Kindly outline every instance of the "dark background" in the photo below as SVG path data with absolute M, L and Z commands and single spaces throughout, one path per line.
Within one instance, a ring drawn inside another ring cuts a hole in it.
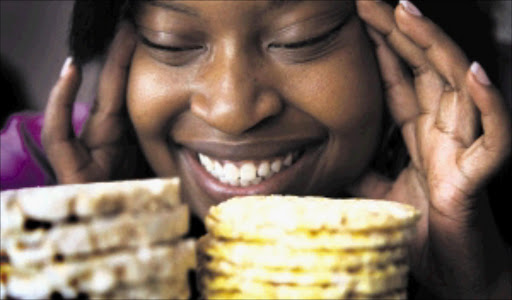
M 4 124 L 5 116 L 15 111 L 27 109 L 40 111 L 44 109 L 50 89 L 58 78 L 61 67 L 67 56 L 67 35 L 69 28 L 68 23 L 74 2 L 70 0 L 0 0 L 0 52 L 2 83 L 2 104 L 0 124 Z M 83 101 L 91 101 L 95 94 L 97 73 L 99 69 L 99 63 L 93 63 L 84 68 L 84 78 L 78 98 Z

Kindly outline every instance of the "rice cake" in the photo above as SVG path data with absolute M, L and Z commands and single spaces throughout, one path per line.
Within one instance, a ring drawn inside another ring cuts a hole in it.
M 324 249 L 320 250 L 312 249 L 310 251 L 293 249 L 281 244 L 272 244 L 241 242 L 230 240 L 219 240 L 214 238 L 207 234 L 199 239 L 198 246 L 202 252 L 210 257 L 209 264 L 222 262 L 226 262 L 240 266 L 259 266 L 263 268 L 289 268 L 315 270 L 320 269 L 324 270 L 345 269 L 350 269 L 387 264 L 391 262 L 403 260 L 407 258 L 408 251 L 406 247 L 366 249 L 353 249 L 343 250 Z
M 187 205 L 179 205 L 172 210 L 134 215 L 128 214 L 107 218 L 95 219 L 88 223 L 66 224 L 54 227 L 48 230 L 38 229 L 34 231 L 12 235 L 7 238 L 2 237 L 2 246 L 8 256 L 12 266 L 21 266 L 41 264 L 56 256 L 72 257 L 116 249 L 152 244 L 158 242 L 172 241 L 182 236 L 189 230 L 189 210 Z
M 200 284 L 208 291 L 225 289 L 251 293 L 258 291 L 266 291 L 271 294 L 275 292 L 281 293 L 273 289 L 285 291 L 292 293 L 292 289 L 305 292 L 305 295 L 318 295 L 319 298 L 325 298 L 320 296 L 325 291 L 343 291 L 347 293 L 374 294 L 380 294 L 407 287 L 407 280 L 408 266 L 405 264 L 396 265 L 392 264 L 387 266 L 383 269 L 370 271 L 366 270 L 361 270 L 357 272 L 323 272 L 319 271 L 315 272 L 298 272 L 282 270 L 275 270 L 252 268 L 238 268 L 230 270 L 229 275 L 221 273 L 215 270 L 216 274 L 207 269 L 200 269 Z
M 419 213 L 414 207 L 399 203 L 381 200 L 343 199 L 329 199 L 321 197 L 274 196 L 257 196 L 235 197 L 211 208 L 205 220 L 205 224 L 209 232 L 215 236 L 230 239 L 255 240 L 279 240 L 290 234 L 305 234 L 326 233 L 369 232 L 411 227 L 419 219 Z
M 71 217 L 81 219 L 87 219 L 100 216 L 125 213 L 154 212 L 164 209 L 168 210 L 180 204 L 179 178 L 175 177 L 167 179 L 152 179 L 102 182 L 39 187 L 5 191 L 0 192 L 0 203 L 1 229 L 2 236 L 23 231 L 25 222 L 29 220 L 34 220 L 53 223 L 62 222 Z
M 119 251 L 103 255 L 88 257 L 83 259 L 52 263 L 38 268 L 34 267 L 11 269 L 6 282 L 8 296 L 20 298 L 47 298 L 51 293 L 57 292 L 66 298 L 74 298 L 81 292 L 93 294 L 103 294 L 111 291 L 121 285 L 139 285 L 149 282 L 167 280 L 183 282 L 187 282 L 188 271 L 194 268 L 196 264 L 195 253 L 195 241 L 190 239 L 181 241 L 175 244 L 161 245 L 133 250 Z
M 408 273 L 408 245 L 415 236 L 415 224 L 421 215 L 413 206 L 382 200 L 356 199 L 331 199 L 327 198 L 273 195 L 236 197 L 211 208 L 204 221 L 208 234 L 198 241 L 198 283 L 205 298 L 271 298 L 288 299 L 292 298 L 339 299 L 392 297 L 403 298 L 407 287 Z
M 223 261 L 212 261 L 205 263 L 200 270 L 203 272 L 226 276 L 241 278 L 245 278 L 258 281 L 280 284 L 320 285 L 330 285 L 345 282 L 349 279 L 356 279 L 372 277 L 383 272 L 391 274 L 390 276 L 402 276 L 407 274 L 408 269 L 401 266 L 398 269 L 397 273 L 391 273 L 389 269 L 396 269 L 398 265 L 404 262 L 396 262 L 386 265 L 347 269 L 301 269 L 281 267 L 282 268 L 269 268 L 254 266 L 243 266 L 231 264 Z
M 243 293 L 236 291 L 223 290 L 221 291 L 210 291 L 205 294 L 207 299 L 236 299 L 240 300 L 247 299 L 270 299 L 271 297 L 260 292 L 257 292 L 253 294 Z M 362 294 L 352 293 L 344 296 L 344 299 L 357 300 L 355 299 L 392 300 L 403 300 L 407 299 L 407 292 L 404 290 L 399 290 L 388 293 L 371 295 L 366 294 Z M 307 299 L 305 296 L 299 299 Z M 311 299 L 319 299 L 315 297 L 311 297 Z
M 407 245 L 415 236 L 415 228 L 407 228 L 402 230 L 392 230 L 358 233 L 338 232 L 340 233 L 318 232 L 314 234 L 303 232 L 291 234 L 284 234 L 284 232 L 278 240 L 276 237 L 266 240 L 262 237 L 257 239 L 248 239 L 240 238 L 236 239 L 218 238 L 224 240 L 253 243 L 263 243 L 271 245 L 279 245 L 296 250 L 312 250 L 331 249 L 329 250 L 368 249 L 396 247 Z

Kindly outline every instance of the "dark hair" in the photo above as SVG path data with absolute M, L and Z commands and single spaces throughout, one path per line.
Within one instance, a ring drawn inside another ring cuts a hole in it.
M 112 40 L 116 31 L 117 26 L 122 19 L 130 19 L 131 15 L 129 11 L 129 0 L 100 0 L 76 0 L 73 8 L 68 39 L 69 52 L 78 63 L 86 63 L 95 58 L 104 54 Z

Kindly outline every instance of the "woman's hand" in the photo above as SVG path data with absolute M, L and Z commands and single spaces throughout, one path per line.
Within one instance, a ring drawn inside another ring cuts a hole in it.
M 134 175 L 137 153 L 137 147 L 131 132 L 131 127 L 125 107 L 125 99 L 126 81 L 131 60 L 135 45 L 135 36 L 133 28 L 130 24 L 122 23 L 110 47 L 100 79 L 97 97 L 93 106 L 89 117 L 79 137 L 75 136 L 71 121 L 73 104 L 81 82 L 81 76 L 79 68 L 73 64 L 68 64 L 63 69 L 61 75 L 50 94 L 45 114 L 45 120 L 42 132 L 42 139 L 45 151 L 59 183 L 75 183 L 95 181 L 105 181 L 120 178 L 129 178 Z
M 392 182 L 370 171 L 352 189 L 359 196 L 384 198 L 413 205 L 422 211 L 416 242 L 412 246 L 412 271 L 421 284 L 440 296 L 455 298 L 487 298 L 495 296 L 510 296 L 510 256 L 497 232 L 485 193 L 485 184 L 499 169 L 511 152 L 511 120 L 506 106 L 498 91 L 490 82 L 483 69 L 476 63 L 471 65 L 462 50 L 437 26 L 424 16 L 409 2 L 403 3 L 394 9 L 382 1 L 357 1 L 358 12 L 375 44 L 389 109 L 402 134 L 411 158 L 410 164 L 401 173 L 396 181 Z

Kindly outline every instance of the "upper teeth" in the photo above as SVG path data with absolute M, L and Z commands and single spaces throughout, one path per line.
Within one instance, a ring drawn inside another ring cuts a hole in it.
M 262 180 L 267 179 L 291 165 L 293 164 L 294 160 L 298 155 L 298 152 L 291 152 L 284 156 L 266 160 L 254 161 L 233 162 L 229 161 L 219 161 L 200 153 L 198 155 L 200 162 L 208 172 L 220 181 L 227 184 L 235 186 L 246 186 L 254 184 L 259 184 Z

